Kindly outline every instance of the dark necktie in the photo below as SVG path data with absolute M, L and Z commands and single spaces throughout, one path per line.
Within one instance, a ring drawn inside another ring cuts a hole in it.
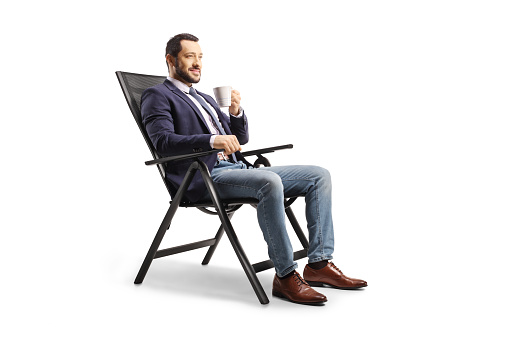
M 212 119 L 214 124 L 217 129 L 222 135 L 226 135 L 226 134 L 223 128 L 216 115 L 210 109 L 208 105 L 205 101 L 201 96 L 197 94 L 196 90 L 192 87 L 190 87 L 189 91 L 190 95 L 196 99 L 209 115 Z M 237 161 L 235 154 L 231 154 L 234 162 L 236 163 Z

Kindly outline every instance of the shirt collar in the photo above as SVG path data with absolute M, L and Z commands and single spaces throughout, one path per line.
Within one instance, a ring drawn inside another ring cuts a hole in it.
M 183 92 L 187 94 L 189 94 L 189 89 L 191 88 L 184 83 L 178 80 L 168 76 L 167 79 L 171 82 L 179 89 Z

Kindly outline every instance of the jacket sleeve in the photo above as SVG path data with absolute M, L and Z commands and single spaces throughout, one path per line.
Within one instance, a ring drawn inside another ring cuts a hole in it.
M 249 140 L 248 123 L 247 118 L 245 113 L 244 111 L 241 117 L 233 117 L 229 116 L 229 125 L 231 130 L 234 135 L 236 135 L 239 142 L 242 145 L 246 144 Z
M 240 144 L 243 145 L 249 141 L 248 124 L 247 118 L 245 112 L 243 113 L 241 117 L 233 117 L 228 114 L 223 113 L 217 104 L 217 103 L 212 97 L 204 93 L 199 92 L 200 95 L 205 98 L 208 103 L 213 107 L 223 123 L 226 121 L 230 130 L 232 134 L 236 136 Z
M 189 135 L 179 134 L 175 132 L 175 122 L 176 112 L 172 112 L 172 106 L 168 97 L 158 90 L 156 86 L 143 91 L 141 102 L 141 110 L 142 122 L 152 143 L 159 155 L 164 156 L 170 156 L 202 151 L 206 151 L 211 149 L 209 141 L 212 134 L 193 134 Z

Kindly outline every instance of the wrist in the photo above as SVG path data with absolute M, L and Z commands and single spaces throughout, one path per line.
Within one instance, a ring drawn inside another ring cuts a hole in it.
M 240 106 L 236 108 L 237 107 L 231 106 L 229 108 L 229 113 L 234 116 L 237 116 L 240 112 Z
M 244 111 L 242 107 L 240 105 L 239 108 L 238 108 L 236 113 L 232 113 L 230 110 L 230 114 L 235 117 L 241 117 Z
M 212 149 L 214 149 L 214 145 L 215 137 L 216 139 L 217 135 L 212 135 L 210 138 L 210 139 L 209 143 Z

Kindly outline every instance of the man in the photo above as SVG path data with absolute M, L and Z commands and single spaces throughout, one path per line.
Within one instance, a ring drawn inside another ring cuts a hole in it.
M 222 153 L 201 158 L 208 167 L 219 194 L 223 198 L 255 198 L 259 200 L 257 211 L 258 221 L 268 246 L 269 256 L 274 263 L 276 272 L 273 285 L 273 295 L 298 303 L 309 304 L 318 304 L 328 301 L 324 295 L 314 290 L 311 286 L 330 286 L 342 289 L 355 289 L 367 286 L 365 281 L 346 277 L 331 261 L 334 243 L 331 207 L 331 181 L 329 171 L 316 166 L 283 166 L 254 169 L 243 157 L 240 151 L 242 145 L 248 142 L 248 126 L 246 114 L 240 105 L 241 98 L 239 91 L 233 90 L 229 116 L 222 112 L 213 98 L 194 89 L 193 84 L 198 83 L 201 77 L 203 54 L 195 36 L 188 34 L 179 34 L 169 40 L 166 49 L 166 61 L 170 75 L 164 83 L 147 89 L 142 96 L 141 106 L 143 123 L 154 146 L 162 157 L 224 148 Z M 304 279 L 296 271 L 297 265 L 293 260 L 293 250 L 285 227 L 284 196 L 305 195 L 310 247 L 308 253 L 308 263 L 304 270 Z M 190 160 L 166 167 L 166 179 L 175 192 L 182 181 L 189 165 Z M 194 201 L 207 199 L 208 193 L 200 176 L 195 176 L 186 194 L 187 199 Z

